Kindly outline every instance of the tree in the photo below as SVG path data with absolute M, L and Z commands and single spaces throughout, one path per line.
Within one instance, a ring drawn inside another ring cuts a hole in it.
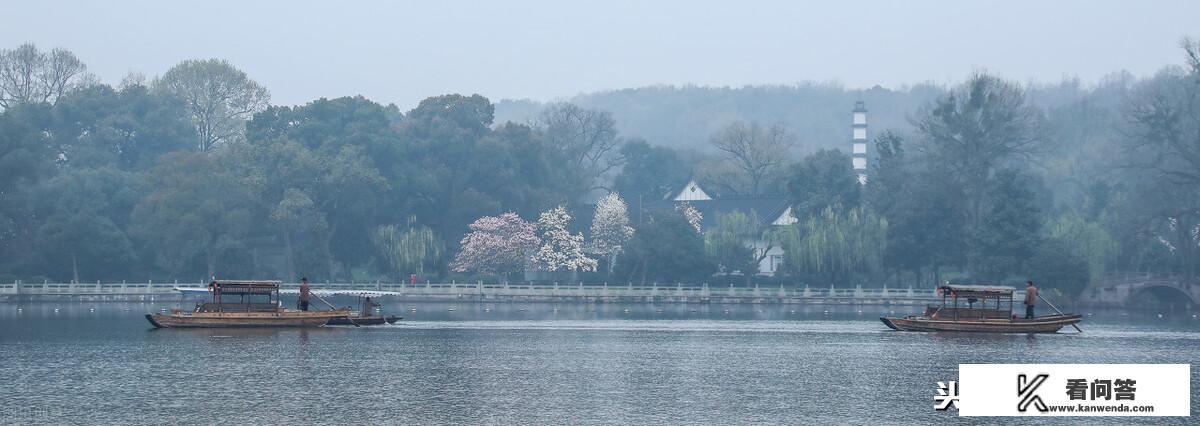
M 223 143 L 241 140 L 244 135 L 246 121 L 269 105 L 270 92 L 225 60 L 212 59 L 204 60 L 193 59 L 181 62 L 164 73 L 154 84 L 156 90 L 175 96 L 183 101 L 193 123 L 199 140 L 197 145 L 198 151 L 209 151 Z
M 569 103 L 551 104 L 542 112 L 541 121 L 551 145 L 561 150 L 566 155 L 569 167 L 581 171 L 581 193 L 603 188 L 598 179 L 622 163 L 621 157 L 614 152 L 619 143 L 615 122 L 609 112 L 585 109 Z
M 907 174 L 901 192 L 893 193 L 894 202 L 890 203 L 880 198 L 873 199 L 872 205 L 877 213 L 888 219 L 887 247 L 885 254 L 885 265 L 895 270 L 911 271 L 919 286 L 930 282 L 925 280 L 927 268 L 933 284 L 941 283 L 941 268 L 945 266 L 960 266 L 966 263 L 967 243 L 965 228 L 965 215 L 957 201 L 962 199 L 961 187 L 946 182 L 942 175 L 933 170 L 915 167 L 911 174 Z M 867 184 L 867 189 L 893 188 L 892 181 L 885 181 L 883 175 L 878 175 Z
M 487 216 L 479 218 L 469 225 L 470 232 L 464 236 L 460 244 L 461 248 L 450 265 L 452 270 L 459 272 L 475 272 L 489 274 L 509 274 L 521 271 L 526 264 L 529 257 L 542 242 L 536 233 L 537 226 L 522 219 L 515 213 L 510 212 L 495 216 Z
M 248 151 L 262 151 L 262 156 L 242 167 L 268 169 L 262 179 L 278 180 L 275 191 L 284 191 L 290 186 L 304 191 L 321 214 L 327 227 L 320 235 L 320 248 L 326 268 L 333 274 L 344 266 L 347 271 L 358 263 L 375 255 L 371 246 L 361 242 L 371 240 L 377 224 L 403 223 L 406 218 L 390 196 L 391 182 L 397 182 L 404 164 L 384 107 L 361 97 L 344 97 L 333 99 L 322 99 L 294 107 L 271 107 L 255 116 L 247 125 Z M 311 160 L 311 164 L 279 162 L 277 149 Z
M 838 283 L 849 283 L 852 279 L 876 272 L 881 265 L 887 236 L 888 220 L 862 208 L 844 209 L 837 206 L 829 206 L 818 216 L 812 216 L 785 229 L 782 239 L 785 252 L 784 266 L 786 270 L 797 275 L 805 274 Z
M 1089 280 L 1088 261 L 1081 257 L 1065 242 L 1057 239 L 1048 239 L 1039 245 L 1030 259 L 1026 270 L 1029 276 L 1033 280 L 1043 289 L 1056 289 L 1068 296 L 1077 296 L 1087 287 Z
M 597 261 L 586 256 L 583 251 L 584 243 L 583 235 L 579 233 L 572 234 L 568 229 L 572 218 L 563 205 L 541 213 L 538 222 L 538 228 L 541 235 L 542 244 L 530 259 L 532 263 L 537 269 L 551 272 L 562 271 L 595 271 L 597 267 Z
M 995 173 L 994 186 L 989 192 L 994 195 L 990 207 L 983 220 L 983 224 L 978 234 L 967 235 L 976 249 L 968 253 L 968 261 L 978 266 L 976 272 L 979 278 L 998 281 L 1022 271 L 1040 243 L 1042 219 L 1041 212 L 1032 189 L 1033 183 L 1030 179 L 1011 169 L 1005 169 Z
M 0 268 L 9 271 L 18 271 L 23 268 L 31 268 L 36 262 L 34 245 L 37 240 L 35 233 L 40 218 L 33 209 L 34 201 L 40 199 L 34 188 L 53 175 L 56 169 L 54 164 L 55 154 L 45 142 L 43 129 L 52 122 L 50 109 L 44 105 L 26 105 L 9 109 L 0 114 Z
M 565 155 L 550 144 L 539 130 L 527 125 L 508 122 L 499 126 L 480 140 L 476 148 L 468 153 L 473 175 L 465 184 L 480 194 L 485 194 L 504 209 L 514 211 L 520 215 L 536 217 L 540 212 L 561 204 L 570 204 L 581 196 L 577 186 L 579 171 L 562 165 L 567 164 Z
M 215 158 L 199 153 L 177 152 L 160 157 L 159 163 L 147 176 L 152 191 L 133 208 L 133 233 L 144 249 L 145 254 L 174 278 L 189 273 L 203 273 L 202 280 L 221 275 L 232 275 L 246 271 L 222 267 L 249 258 L 245 242 L 254 225 L 251 194 L 233 173 Z
M 395 225 L 388 225 L 377 227 L 372 237 L 372 241 L 379 253 L 388 263 L 398 278 L 402 283 L 406 272 L 418 275 L 423 275 L 425 266 L 437 262 L 442 252 L 441 240 L 427 227 L 415 225 L 415 218 L 410 218 L 407 228 L 403 229 Z
M 621 146 L 620 155 L 624 160 L 621 172 L 614 177 L 613 190 L 625 195 L 631 203 L 657 201 L 670 191 L 676 190 L 687 182 L 691 170 L 677 152 L 669 148 L 653 146 L 643 140 L 631 140 Z
M 891 217 L 893 213 L 897 213 L 898 208 L 906 197 L 911 196 L 912 181 L 915 177 L 909 163 L 910 159 L 906 155 L 904 139 L 899 135 L 890 131 L 885 131 L 874 139 L 876 157 L 872 165 L 870 184 L 862 187 L 863 204 L 886 217 Z
M 615 191 L 600 199 L 597 203 L 591 226 L 591 243 L 588 251 L 604 259 L 607 265 L 607 272 L 611 274 L 618 255 L 622 252 L 624 246 L 633 235 L 634 229 L 629 225 L 630 221 L 626 204 Z
M 0 50 L 0 108 L 8 109 L 20 104 L 48 102 L 53 103 L 68 92 L 84 84 L 87 79 L 86 66 L 72 53 L 64 49 L 53 49 L 48 52 L 39 51 L 34 44 L 24 44 L 13 50 Z
M 1026 103 L 1024 91 L 1020 86 L 986 74 L 975 74 L 965 83 L 920 112 L 913 123 L 923 138 L 919 148 L 932 166 L 944 173 L 943 178 L 962 188 L 963 196 L 960 209 L 965 213 L 966 232 L 970 235 L 981 234 L 991 197 L 992 179 L 995 171 L 1016 159 L 1026 157 L 1034 153 L 1041 138 L 1042 116 L 1040 111 Z M 971 239 L 968 243 L 969 252 L 967 270 L 973 273 L 979 272 L 980 247 L 976 244 L 980 239 Z
M 1102 279 L 1108 267 L 1114 260 L 1117 254 L 1117 244 L 1101 224 L 1088 221 L 1078 214 L 1074 213 L 1065 213 L 1047 223 L 1044 228 L 1044 233 L 1048 240 L 1057 241 L 1073 256 L 1082 260 L 1087 264 L 1088 278 L 1097 281 Z M 1043 248 L 1048 243 L 1043 243 Z
M 106 85 L 96 84 L 72 92 L 60 98 L 53 108 L 55 121 L 48 133 L 54 135 L 48 142 L 60 156 L 59 162 L 72 167 L 101 167 L 111 165 L 123 170 L 144 171 L 154 166 L 158 157 L 172 151 L 186 149 L 192 145 L 195 134 L 188 121 L 182 103 L 173 97 L 150 92 L 145 86 L 130 85 L 118 91 Z
M 792 138 L 781 124 L 765 127 L 757 123 L 747 124 L 737 120 L 711 136 L 710 143 L 721 152 L 725 153 L 727 160 L 733 162 L 750 180 L 749 194 L 754 195 L 760 194 L 767 179 L 782 167 L 789 158 L 789 149 L 794 144 Z
M 396 181 L 397 198 L 401 201 L 401 209 L 429 221 L 429 225 L 441 236 L 459 235 L 474 218 L 503 211 L 504 207 L 490 194 L 479 190 L 475 182 L 497 180 L 492 171 L 483 167 L 488 154 L 496 154 L 490 147 L 483 147 L 480 142 L 488 133 L 493 120 L 491 102 L 481 95 L 466 96 L 453 94 L 427 98 L 408 113 L 398 127 L 398 136 L 402 145 L 397 161 L 403 169 L 388 174 Z
M 47 270 L 70 272 L 70 278 L 77 283 L 84 276 L 92 278 L 116 278 L 131 270 L 137 259 L 133 245 L 125 231 L 129 224 L 129 211 L 141 196 L 139 179 L 132 174 L 107 167 L 96 169 L 72 169 L 50 179 L 40 191 L 38 215 L 46 218 L 37 231 L 36 243 L 38 254 Z M 55 278 L 66 278 L 64 274 Z
M 317 211 L 316 204 L 307 191 L 297 188 L 287 188 L 275 202 L 266 207 L 270 208 L 268 218 L 277 229 L 283 240 L 286 257 L 286 274 L 290 282 L 296 280 L 298 270 L 313 270 L 320 263 L 312 259 L 314 250 L 301 248 L 303 243 L 319 239 L 320 234 L 327 232 L 328 226 L 324 216 Z M 322 252 L 323 257 L 327 260 L 328 252 Z M 331 276 L 334 271 L 328 270 L 326 276 Z
M 658 282 L 681 282 L 698 283 L 711 276 L 716 268 L 705 254 L 704 240 L 692 227 L 682 215 L 677 212 L 665 211 L 650 216 L 638 229 L 626 247 L 623 262 L 617 266 L 617 275 L 631 281 L 636 281 L 645 284 L 649 279 Z
M 821 150 L 792 165 L 786 185 L 788 198 L 793 207 L 793 214 L 800 219 L 819 214 L 831 206 L 839 205 L 845 208 L 856 208 L 859 204 L 861 186 L 857 179 L 857 175 L 852 168 L 851 158 L 839 150 Z
M 760 272 L 759 267 L 762 261 L 777 244 L 771 225 L 764 225 L 755 212 L 745 213 L 735 211 L 717 216 L 715 226 L 704 234 L 705 247 L 709 257 L 724 269 L 727 277 L 736 271 L 742 273 L 748 285 L 753 276 Z
M 1126 165 L 1134 171 L 1136 188 L 1135 201 L 1149 201 L 1139 213 L 1148 237 L 1159 240 L 1168 247 L 1174 259 L 1173 268 L 1188 278 L 1196 277 L 1200 272 L 1200 192 L 1200 134 L 1200 41 L 1185 39 L 1182 44 L 1186 60 L 1185 69 L 1168 69 L 1138 86 L 1125 114 L 1129 121 L 1126 146 Z
M 702 213 L 689 203 L 687 202 L 675 204 L 675 210 L 680 213 L 685 220 L 692 228 L 697 235 L 702 235 L 703 233 L 702 227 L 703 217 Z

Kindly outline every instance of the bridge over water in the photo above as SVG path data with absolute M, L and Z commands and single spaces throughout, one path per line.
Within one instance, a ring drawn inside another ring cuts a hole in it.
M 1191 309 L 1200 303 L 1200 283 L 1190 281 L 1178 276 L 1151 274 L 1124 273 L 1106 276 L 1100 283 L 1085 291 L 1081 296 L 1081 302 L 1096 306 L 1125 307 L 1136 307 L 1158 305 L 1165 305 Z
M 860 304 L 923 305 L 941 300 L 933 288 L 873 288 L 726 286 L 667 284 L 633 285 L 551 283 L 547 284 L 459 283 L 428 283 L 418 284 L 371 282 L 332 283 L 313 283 L 313 289 L 344 290 L 365 290 L 394 292 L 396 297 L 413 300 L 621 302 L 707 303 Z M 1144 274 L 1120 274 L 1107 277 L 1100 284 L 1085 291 L 1078 301 L 1080 305 L 1111 307 L 1145 307 L 1164 304 L 1189 309 L 1200 305 L 1200 285 L 1172 276 Z M 159 300 L 181 297 L 176 287 L 204 287 L 205 283 L 157 282 L 0 283 L 0 299 L 47 297 L 76 297 L 91 300 Z M 297 289 L 298 283 L 283 283 L 283 288 Z M 1069 301 L 1055 301 L 1059 305 L 1070 306 Z M 1024 292 L 1018 291 L 1014 298 L 1021 300 Z
M 648 302 L 679 303 L 776 303 L 799 304 L 876 304 L 921 305 L 941 300 L 934 288 L 871 288 L 723 286 L 668 284 L 635 285 L 583 284 L 550 283 L 546 284 L 462 283 L 433 283 L 415 284 L 374 282 L 370 283 L 312 283 L 312 288 L 318 290 L 361 290 L 395 292 L 394 297 L 416 300 L 509 301 Z M 77 297 L 92 300 L 161 300 L 180 297 L 177 287 L 203 288 L 206 284 L 173 282 L 111 283 L 98 282 L 80 283 L 16 283 L 0 284 L 0 298 L 53 297 Z M 298 283 L 286 283 L 281 286 L 286 289 L 298 289 Z

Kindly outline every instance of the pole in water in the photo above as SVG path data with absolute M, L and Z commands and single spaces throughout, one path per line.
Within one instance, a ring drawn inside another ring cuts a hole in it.
M 1044 302 L 1061 315 L 1066 315 L 1056 307 L 1049 301 L 1043 297 L 1038 293 L 1037 297 Z M 1071 324 L 1078 332 L 1083 333 L 1082 329 L 1076 324 Z
M 334 310 L 338 310 L 335 306 L 325 300 L 318 295 L 314 293 L 309 293 L 314 297 L 321 301 L 327 305 Z M 346 315 L 347 320 L 356 327 L 362 327 L 350 317 L 350 315 Z

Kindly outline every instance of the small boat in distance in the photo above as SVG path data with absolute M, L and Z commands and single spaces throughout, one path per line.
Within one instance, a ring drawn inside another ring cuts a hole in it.
M 344 318 L 351 314 L 349 309 L 342 309 L 323 311 L 296 311 L 283 308 L 279 302 L 279 281 L 251 281 L 217 280 L 210 283 L 207 290 L 212 294 L 212 301 L 200 303 L 190 313 L 175 308 L 169 314 L 147 314 L 146 318 L 156 328 L 208 328 L 231 327 L 319 327 L 336 318 Z M 260 298 L 265 296 L 266 300 L 253 301 L 256 297 Z M 232 301 L 232 297 L 237 297 L 237 302 Z
M 365 326 L 393 324 L 402 318 L 390 315 L 386 316 L 382 315 L 356 316 L 352 314 L 350 316 L 335 318 L 330 320 L 326 325 Z
M 954 332 L 1027 333 L 1054 333 L 1066 326 L 1075 324 L 1081 321 L 1082 316 L 1077 314 L 1059 314 L 1040 316 L 1030 319 L 1019 318 L 1012 312 L 1014 288 L 1007 286 L 947 285 L 938 288 L 942 298 L 942 306 L 928 306 L 923 314 L 903 317 L 880 317 L 882 323 L 895 330 L 933 332 L 943 331 Z

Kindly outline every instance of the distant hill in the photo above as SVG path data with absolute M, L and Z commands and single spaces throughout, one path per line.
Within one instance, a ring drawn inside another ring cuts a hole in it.
M 912 130 L 907 118 L 946 90 L 939 85 L 919 85 L 900 90 L 893 90 L 877 87 L 869 89 L 847 89 L 831 84 L 802 84 L 793 86 L 752 86 L 740 87 L 654 86 L 584 94 L 567 100 L 582 106 L 612 112 L 622 136 L 641 137 L 653 144 L 709 151 L 708 137 L 716 130 L 736 120 L 756 121 L 768 124 L 782 122 L 800 140 L 799 153 L 809 152 L 822 148 L 849 148 L 851 111 L 856 101 L 864 101 L 869 111 L 869 123 L 872 136 L 885 129 L 906 133 Z M 501 100 L 496 105 L 496 121 L 528 122 L 535 119 L 543 107 L 542 103 L 526 100 Z

